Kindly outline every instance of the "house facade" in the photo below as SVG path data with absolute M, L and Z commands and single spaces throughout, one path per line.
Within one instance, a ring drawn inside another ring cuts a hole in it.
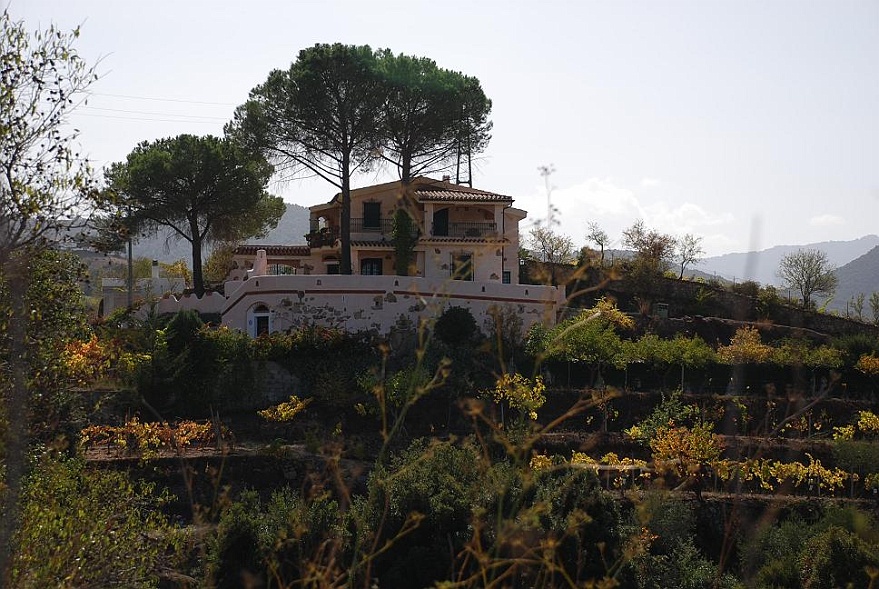
M 310 207 L 310 232 L 306 237 L 307 245 L 251 245 L 238 247 L 234 256 L 235 269 L 229 274 L 224 297 L 183 298 L 166 297 L 159 304 L 159 312 L 171 312 L 182 307 L 221 313 L 223 324 L 247 330 L 251 334 L 292 329 L 304 323 L 320 323 L 351 330 L 376 330 L 384 333 L 400 322 L 425 320 L 438 316 L 446 306 L 468 307 L 479 322 L 496 308 L 506 306 L 521 317 L 525 328 L 536 322 L 553 323 L 564 302 L 564 291 L 555 287 L 518 284 L 519 223 L 527 213 L 514 207 L 511 197 L 421 176 L 407 184 L 400 181 L 351 190 L 350 211 L 352 275 L 340 275 L 342 202 L 339 194 L 327 203 Z M 395 234 L 393 218 L 402 209 L 411 218 L 410 240 Z M 405 269 L 398 268 L 397 255 L 408 258 Z

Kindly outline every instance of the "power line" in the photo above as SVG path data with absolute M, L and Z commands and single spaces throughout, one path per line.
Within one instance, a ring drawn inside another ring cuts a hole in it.
M 87 93 L 92 96 L 101 96 L 119 98 L 134 100 L 143 100 L 165 102 L 182 103 L 232 107 L 237 106 L 236 104 L 188 100 L 182 99 L 164 98 L 118 94 L 94 92 Z
M 102 107 L 82 106 L 79 110 L 93 110 L 115 112 L 146 115 L 157 116 L 169 116 L 176 117 L 195 118 L 220 121 L 227 121 L 229 117 L 216 117 L 200 115 L 180 114 L 165 112 L 156 112 L 133 110 L 109 108 Z
M 139 121 L 165 122 L 186 123 L 195 123 L 217 125 L 217 121 L 199 120 L 175 119 L 148 118 L 146 117 L 131 117 L 115 115 L 92 113 L 75 113 L 74 116 L 79 116 L 99 118 L 106 118 L 126 120 Z

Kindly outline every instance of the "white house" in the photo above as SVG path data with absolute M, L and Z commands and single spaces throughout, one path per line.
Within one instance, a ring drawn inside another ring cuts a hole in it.
M 525 328 L 536 322 L 554 323 L 564 301 L 564 290 L 557 287 L 518 284 L 519 223 L 527 213 L 514 207 L 511 197 L 420 176 L 407 184 L 400 181 L 352 190 L 350 215 L 352 275 L 339 275 L 341 198 L 338 194 L 327 203 L 310 207 L 311 232 L 305 237 L 309 245 L 254 245 L 238 247 L 234 258 L 237 268 L 229 274 L 224 296 L 164 298 L 158 304 L 159 312 L 172 312 L 184 308 L 221 313 L 223 324 L 249 331 L 250 335 L 291 329 L 306 323 L 320 323 L 350 330 L 374 330 L 386 332 L 401 320 L 415 322 L 436 317 L 448 306 L 468 307 L 481 325 L 491 306 L 508 306 L 522 318 Z M 409 249 L 410 262 L 406 277 L 396 275 L 396 252 L 392 218 L 399 208 L 406 209 L 417 228 L 417 238 Z

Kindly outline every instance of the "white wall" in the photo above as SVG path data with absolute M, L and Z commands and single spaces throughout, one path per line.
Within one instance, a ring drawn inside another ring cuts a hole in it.
M 344 329 L 348 331 L 374 330 L 385 334 L 402 318 L 415 322 L 437 318 L 447 306 L 457 306 L 469 309 L 482 328 L 492 305 L 508 305 L 521 319 L 526 330 L 534 323 L 554 324 L 564 301 L 564 291 L 556 287 L 456 281 L 437 281 L 417 277 L 337 275 L 289 275 L 285 276 L 258 276 L 245 280 L 226 283 L 226 297 L 223 303 L 223 324 L 252 333 L 252 309 L 263 304 L 270 309 L 270 331 L 286 331 L 310 322 Z M 206 311 L 216 312 L 216 297 L 186 298 L 178 301 L 172 297 L 160 301 L 159 312 L 171 312 L 184 308 L 200 309 L 203 304 Z

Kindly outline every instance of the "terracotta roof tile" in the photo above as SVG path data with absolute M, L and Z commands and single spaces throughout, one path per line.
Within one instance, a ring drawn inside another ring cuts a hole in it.
M 389 249 L 393 249 L 393 246 L 387 241 L 383 240 L 373 241 L 368 241 L 359 240 L 351 242 L 352 247 L 380 247 Z
M 234 250 L 234 255 L 251 255 L 255 256 L 257 251 L 261 249 L 266 250 L 267 255 L 274 256 L 306 256 L 310 255 L 310 248 L 306 245 L 252 245 L 247 244 L 240 245 Z
M 453 189 L 433 190 L 429 190 L 420 189 L 414 192 L 419 201 L 464 201 L 487 202 L 512 202 L 512 197 L 498 194 L 475 190 L 464 187 L 466 190 Z
M 487 238 L 471 237 L 473 238 L 465 237 L 429 237 L 422 237 L 422 241 L 426 243 L 504 243 L 510 243 L 506 238 Z

